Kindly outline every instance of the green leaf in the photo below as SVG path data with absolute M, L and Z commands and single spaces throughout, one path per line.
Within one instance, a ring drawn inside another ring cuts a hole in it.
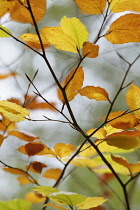
M 10 36 L 9 34 L 11 34 L 13 34 L 8 30 L 10 29 L 6 29 L 8 28 L 2 26 L 1 24 L 0 26 L 0 36 L 1 38 L 10 37 Z M 6 31 L 5 33 L 2 29 L 4 29 Z M 7 34 L 6 32 L 7 32 L 10 33 L 8 34 Z
M 5 202 L 1 201 L 0 202 L 0 209 L 3 210 L 30 210 L 31 204 L 30 202 L 25 200 L 20 199 L 16 199 L 14 200 L 10 200 Z
M 36 191 L 42 194 L 43 196 L 47 196 L 48 198 L 48 195 L 55 192 L 59 192 L 57 189 L 49 186 L 39 186 L 32 189 L 32 190 Z
M 61 192 L 52 193 L 48 196 L 51 200 L 58 204 L 65 205 L 69 205 L 73 206 L 78 204 L 82 202 L 86 199 L 86 197 L 80 194 L 75 193 L 71 192 L 67 192 L 59 191 Z

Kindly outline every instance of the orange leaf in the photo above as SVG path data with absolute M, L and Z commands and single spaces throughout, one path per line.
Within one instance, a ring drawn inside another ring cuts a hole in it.
M 44 172 L 43 177 L 50 179 L 58 180 L 62 172 L 62 170 L 58 168 L 56 169 L 47 169 L 45 173 Z
M 29 171 L 36 173 L 41 173 L 43 168 L 48 166 L 40 162 L 36 161 L 35 161 L 31 163 L 31 165 L 26 166 L 26 169 Z
M 0 146 L 1 146 L 4 140 L 3 134 L 2 136 L 0 133 Z
M 37 203 L 44 202 L 46 199 L 46 197 L 41 195 L 40 193 L 36 192 L 30 192 L 25 195 L 25 200 L 27 200 L 31 202 L 32 203 Z
M 25 176 L 21 176 L 16 179 L 19 181 L 20 185 L 29 184 L 36 182 L 35 181 L 30 179 L 29 177 Z
M 13 130 L 11 131 L 10 132 L 9 130 L 8 135 L 10 135 L 14 136 L 22 140 L 30 142 L 31 141 L 33 141 L 39 138 L 39 137 L 36 136 L 32 134 L 25 131 Z
M 123 114 L 125 112 L 121 111 L 116 111 L 118 112 L 114 112 L 109 115 L 108 120 L 110 120 L 114 118 L 118 117 L 118 118 L 113 120 L 110 122 L 109 123 L 111 126 L 119 129 L 130 129 L 136 127 L 139 123 L 138 119 L 133 115 L 129 113 L 124 115 L 120 117 L 117 116 L 119 116 Z
M 85 96 L 90 99 L 94 99 L 98 101 L 101 101 L 108 100 L 108 94 L 105 89 L 101 88 L 102 87 L 87 86 L 83 88 L 78 91 L 80 95 Z
M 109 0 L 110 4 L 109 8 L 111 11 L 112 12 L 117 13 L 117 12 L 132 11 L 140 12 L 140 4 L 139 0 L 132 0 L 134 1 L 130 0 L 120 0 L 122 1 L 118 0 Z
M 3 170 L 10 173 L 14 174 L 27 176 L 26 172 L 25 172 L 21 170 L 16 169 L 14 168 L 2 167 Z
M 16 128 L 16 123 L 14 122 L 12 122 L 6 118 L 1 114 L 2 116 L 2 120 L 0 122 L 0 130 L 3 131 L 8 130 L 12 130 Z
M 86 57 L 93 58 L 97 57 L 98 56 L 99 46 L 97 45 L 95 45 L 89 42 L 84 42 L 82 50 L 82 53 L 85 57 L 86 54 Z
M 140 162 L 136 164 L 132 164 L 128 162 L 126 162 L 128 161 L 121 157 L 118 157 L 111 155 L 112 160 L 121 165 L 127 168 L 130 172 L 132 174 L 139 172 L 140 172 Z
M 40 141 L 38 142 L 33 142 L 23 145 L 22 146 L 18 148 L 18 151 L 24 154 L 29 156 L 40 155 L 54 154 L 54 152 L 44 144 L 43 145 Z
M 87 13 L 92 14 L 102 14 L 105 8 L 106 4 L 106 0 L 83 0 L 85 1 L 81 0 L 75 0 L 76 4 L 80 7 L 80 9 Z
M 17 73 L 13 72 L 5 74 L 0 74 L 0 79 L 4 79 L 12 76 L 17 76 Z
M 55 143 L 54 149 L 56 156 L 60 157 L 61 158 L 71 155 L 74 151 L 74 146 L 72 144 L 58 143 L 56 145 Z
M 78 92 L 82 86 L 83 84 L 84 77 L 84 73 L 82 67 L 77 68 L 79 69 L 74 68 L 69 75 L 68 75 L 63 83 L 63 87 L 64 86 L 68 83 L 68 84 L 65 90 L 67 97 L 68 101 L 70 101 L 74 99 L 74 98 L 78 93 Z M 63 97 L 63 95 L 60 89 L 58 89 L 58 96 L 60 100 L 64 103 L 65 103 L 65 101 Z
M 104 37 L 109 41 L 114 44 L 122 44 L 130 42 L 140 42 L 140 35 L 139 37 L 140 29 L 140 23 L 139 25 L 140 19 L 140 14 L 127 14 L 123 16 L 122 16 L 116 20 L 112 23 L 109 29 Z
M 133 84 L 131 84 L 126 94 L 126 101 L 128 105 L 131 110 L 138 109 L 139 109 L 138 111 L 133 112 L 140 118 L 140 109 L 139 110 L 140 107 L 140 88 L 137 86 Z
M 0 17 L 1 17 L 5 14 L 10 11 L 10 10 L 15 4 L 17 0 L 10 0 L 12 1 L 6 0 L 0 0 L 0 9 L 1 7 L 0 12 Z
M 11 18 L 12 20 L 24 23 L 28 22 L 32 24 L 33 24 L 33 22 L 29 11 L 17 1 L 16 0 L 16 4 L 11 8 L 10 12 Z M 35 18 L 36 22 L 39 22 L 42 18 L 45 12 L 46 8 L 46 0 L 42 0 L 38 1 L 34 0 L 30 0 L 31 7 Z M 22 3 L 27 6 L 27 4 L 26 0 Z

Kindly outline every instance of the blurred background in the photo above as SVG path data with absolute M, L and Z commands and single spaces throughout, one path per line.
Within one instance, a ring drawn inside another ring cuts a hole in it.
M 0 74 L 14 72 L 18 73 L 16 77 L 10 77 L 0 80 L 0 100 L 7 100 L 13 98 L 18 99 L 24 103 L 24 97 L 28 90 L 29 82 L 25 74 L 32 79 L 37 70 L 39 70 L 34 80 L 34 84 L 43 96 L 50 102 L 56 103 L 56 107 L 61 111 L 62 104 L 57 95 L 57 87 L 42 57 L 15 40 L 11 37 L 6 38 L 0 38 Z M 84 86 L 88 85 L 99 86 L 105 89 L 109 94 L 110 101 L 112 100 L 119 88 L 128 67 L 127 63 L 118 56 L 118 53 L 131 63 L 137 57 L 140 52 L 140 43 L 133 43 L 118 45 L 114 45 L 108 42 L 105 38 L 100 38 L 97 43 L 99 46 L 99 56 L 96 58 L 85 58 L 82 64 L 85 75 Z M 86 27 L 89 33 L 89 41 L 94 42 L 100 29 L 103 19 L 103 15 L 94 15 L 86 14 L 80 10 L 73 0 L 47 0 L 46 12 L 43 18 L 38 24 L 39 29 L 48 26 L 59 26 L 61 18 L 65 16 L 69 18 L 75 17 L 79 18 Z M 48 147 L 52 147 L 57 143 L 71 143 L 76 147 L 84 141 L 83 137 L 68 124 L 57 122 L 43 121 L 25 121 L 17 123 L 17 129 L 27 131 L 38 136 Z M 70 166 L 68 171 L 72 171 L 60 185 L 58 189 L 80 193 L 89 196 L 103 196 L 104 192 L 109 193 L 110 191 L 107 185 L 102 185 L 98 175 L 94 174 L 86 168 Z M 74 114 L 80 126 L 85 132 L 91 128 L 97 128 L 103 121 L 109 109 L 109 103 L 105 101 L 100 102 L 77 95 L 74 100 L 70 102 Z M 4 142 L 0 149 L 0 159 L 11 166 L 23 168 L 33 160 L 41 161 L 51 168 L 59 167 L 63 168 L 62 164 L 54 159 L 38 156 L 29 158 L 25 155 L 18 152 L 17 148 L 26 143 L 10 135 Z M 78 54 L 60 51 L 51 46 L 45 50 L 47 57 L 59 80 L 62 81 L 79 62 Z M 20 186 L 15 176 L 0 169 L 0 200 L 8 200 L 20 197 L 24 198 L 24 195 L 35 185 L 26 185 Z M 10 16 L 8 13 L 0 19 L 1 24 L 9 29 L 16 38 L 24 33 L 35 33 L 34 27 L 28 23 L 24 24 L 9 20 Z M 34 120 L 40 120 L 44 119 L 43 115 L 55 120 L 64 120 L 64 118 L 57 112 L 48 109 L 40 110 L 32 110 L 30 117 Z M 140 58 L 132 67 L 125 82 L 127 84 L 133 81 L 134 84 L 139 86 L 140 82 Z M 136 184 L 139 184 L 139 180 L 135 180 L 130 186 L 130 192 L 133 205 L 133 210 L 138 208 L 139 190 Z M 128 109 L 125 99 L 125 94 L 127 89 L 124 89 L 119 96 L 113 108 L 113 111 L 124 111 Z M 117 196 L 108 194 L 109 200 L 106 208 L 114 210 L 119 202 L 120 208 L 118 209 L 123 209 L 122 203 L 118 200 Z M 110 25 L 113 21 L 124 13 L 119 13 L 110 15 L 101 33 L 102 36 L 108 30 Z M 123 195 L 119 185 L 115 179 L 111 179 L 109 183 L 122 198 L 123 200 Z M 46 185 L 53 186 L 55 181 L 43 178 L 42 176 L 37 175 L 40 185 Z M 134 153 L 126 156 L 131 162 L 139 160 L 139 152 L 137 149 Z M 35 88 L 30 86 L 28 94 L 34 95 Z M 36 204 L 31 208 L 38 210 L 42 204 Z M 66 107 L 63 112 L 69 117 Z M 132 196 L 132 188 L 136 196 Z M 42 102 L 41 98 L 37 97 L 38 101 Z

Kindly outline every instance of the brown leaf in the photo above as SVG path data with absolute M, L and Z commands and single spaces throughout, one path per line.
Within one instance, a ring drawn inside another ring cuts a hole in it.
M 31 163 L 31 165 L 26 166 L 26 169 L 32 172 L 37 173 L 41 173 L 43 168 L 48 166 L 42 163 L 37 161 L 35 161 Z
M 97 45 L 95 45 L 89 42 L 84 42 L 82 50 L 82 54 L 87 57 L 92 58 L 94 58 L 98 56 L 99 46 Z

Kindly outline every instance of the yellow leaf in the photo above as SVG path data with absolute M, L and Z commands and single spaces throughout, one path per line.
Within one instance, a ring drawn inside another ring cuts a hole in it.
M 81 151 L 79 154 L 79 156 L 87 158 L 93 156 L 95 153 L 96 155 L 96 150 L 89 144 L 84 144 L 80 151 Z M 79 147 L 78 145 L 78 147 L 77 150 Z
M 22 107 L 14 103 L 9 102 L 5 100 L 1 101 L 0 102 L 0 113 L 1 113 L 8 119 L 13 122 L 19 122 L 25 120 L 26 116 L 29 116 L 30 115 L 29 111 Z
M 99 49 L 99 45 L 95 45 L 89 42 L 84 42 L 82 50 L 82 54 L 87 57 L 92 58 L 94 58 L 98 56 Z
M 104 37 L 109 41 L 114 44 L 122 44 L 130 42 L 140 42 L 140 35 L 139 37 L 140 29 L 140 23 L 139 25 L 140 19 L 140 15 L 138 14 L 127 14 L 123 16 L 122 16 L 116 20 L 112 23 L 109 29 Z
M 80 20 L 74 17 L 69 19 L 67 17 L 63 17 L 61 20 L 60 26 L 52 27 L 45 27 L 40 30 L 40 32 L 52 46 L 53 44 L 55 48 L 59 50 L 70 51 L 68 52 L 78 53 L 77 48 L 80 49 L 85 41 L 87 41 L 88 37 L 88 33 L 85 27 L 80 21 Z
M 111 113 L 108 117 L 108 120 L 110 120 L 114 118 L 118 117 L 118 118 L 113 120 L 110 122 L 108 122 L 111 126 L 119 129 L 131 129 L 137 126 L 139 123 L 138 119 L 133 115 L 129 113 L 124 115 L 120 117 L 117 116 L 119 116 L 123 114 L 125 112 L 121 111 L 119 111 Z
M 2 25 L 0 25 L 0 38 L 10 37 L 10 35 L 9 34 L 13 34 L 9 31 L 9 29 L 6 28 L 6 27 L 4 27 Z M 3 75 L 0 75 L 0 79 L 4 79 L 5 78 L 13 75 L 9 75 L 12 74 L 11 72 L 10 74 L 3 74 Z M 9 34 L 6 33 L 7 31 Z M 2 30 L 2 29 L 4 29 Z M 4 31 L 3 31 L 4 30 Z M 6 31 L 6 32 L 5 31 Z
M 21 176 L 16 179 L 19 181 L 20 185 L 21 186 L 25 184 L 30 184 L 35 182 L 35 180 L 31 180 L 29 177 L 25 176 Z
M 109 0 L 111 3 L 109 7 L 110 11 L 115 13 L 120 12 L 129 11 L 133 11 L 140 12 L 140 1 L 138 0 L 132 0 L 134 1 L 130 0 Z
M 82 68 L 82 67 L 77 68 L 79 69 L 74 68 L 69 75 L 68 75 L 63 83 L 63 87 L 64 86 L 68 83 L 68 84 L 65 90 L 67 97 L 68 101 L 70 101 L 74 99 L 74 98 L 78 93 L 78 92 L 82 86 L 83 84 L 84 76 L 84 72 Z M 58 89 L 58 96 L 60 100 L 64 103 L 65 103 L 65 101 L 63 97 L 63 95 L 60 89 Z
M 58 180 L 62 172 L 62 170 L 58 168 L 54 169 L 47 169 L 45 173 L 44 172 L 43 177 L 50 179 Z
M 115 133 L 121 130 L 122 129 L 119 129 L 115 128 L 108 124 L 105 126 L 104 127 L 105 131 L 106 129 L 107 135 L 109 135 Z
M 97 132 L 92 135 L 92 137 L 95 137 L 99 139 L 103 139 L 106 138 L 107 133 L 105 129 L 104 128 L 100 128 Z M 86 133 L 89 135 L 97 129 L 89 129 Z
M 131 84 L 126 94 L 126 100 L 127 104 L 131 110 L 137 109 L 140 108 L 140 88 L 137 86 L 133 84 Z M 136 111 L 134 112 L 140 119 L 140 110 Z
M 40 42 L 37 34 L 28 33 L 24 33 L 26 34 L 22 34 L 22 35 L 18 37 L 24 41 L 28 41 L 33 42 L 40 44 Z M 50 44 L 48 42 L 42 34 L 40 35 L 42 40 L 43 44 Z
M 66 210 L 70 210 L 68 209 L 67 209 L 61 206 L 56 205 L 56 204 L 49 203 L 42 206 L 46 207 L 44 206 L 51 206 L 55 208 L 53 209 Z
M 106 198 L 100 197 L 88 197 L 81 203 L 76 205 L 77 209 L 87 209 L 91 208 L 96 207 L 99 205 L 101 205 L 108 200 L 104 199 Z
M 10 11 L 11 18 L 12 20 L 24 23 L 28 22 L 32 24 L 33 24 L 33 23 L 30 13 L 27 8 L 26 8 L 17 1 L 16 2 L 13 6 Z M 38 1 L 34 0 L 30 0 L 30 4 L 32 9 L 32 11 L 34 15 L 36 22 L 39 22 L 42 18 L 46 10 L 46 0 L 42 0 Z M 27 6 L 27 2 L 28 1 L 24 0 L 23 3 L 26 7 Z
M 56 145 L 55 143 L 54 149 L 56 156 L 60 157 L 61 158 L 71 155 L 74 151 L 74 146 L 72 144 L 58 143 Z
M 0 17 L 1 17 L 8 12 L 9 12 L 12 7 L 13 7 L 17 0 L 10 0 L 12 1 L 6 0 L 0 0 Z
M 140 162 L 139 162 L 136 164 L 132 164 L 128 162 L 127 161 L 127 160 L 121 157 L 118 157 L 111 155 L 112 160 L 121 165 L 127 168 L 131 174 L 133 174 L 139 172 L 140 172 Z
M 80 94 L 80 95 L 85 96 L 90 99 L 94 99 L 98 101 L 101 101 L 108 100 L 108 94 L 105 89 L 101 88 L 102 87 L 87 86 L 83 88 L 78 91 Z
M 75 43 L 77 48 L 80 49 L 82 48 L 83 44 L 88 38 L 88 33 L 85 26 L 80 22 L 80 20 L 75 17 L 73 18 L 68 18 L 65 16 L 61 19 L 60 26 L 61 28 L 66 35 L 72 39 Z
M 12 130 L 8 132 L 8 135 L 11 135 L 16 137 L 22 140 L 30 142 L 31 141 L 33 141 L 39 138 L 39 137 L 36 136 L 30 133 L 23 131 L 16 130 Z
M 102 14 L 105 8 L 106 4 L 106 0 L 83 0 L 85 1 L 81 0 L 75 0 L 76 4 L 80 7 L 80 9 L 87 13 L 92 14 Z
M 30 192 L 25 195 L 25 200 L 27 200 L 31 202 L 32 203 L 37 203 L 44 202 L 46 199 L 46 197 L 41 195 L 40 193 L 36 192 Z
M 2 169 L 7 172 L 18 175 L 22 175 L 27 176 L 27 173 L 21 170 L 20 170 L 13 168 L 3 167 Z
M 125 149 L 123 150 L 135 149 L 140 147 L 140 138 L 135 136 L 129 136 L 121 135 L 122 134 L 114 136 L 112 135 L 108 136 L 108 139 L 107 137 L 106 142 L 110 145 L 120 148 Z
M 71 164 L 79 167 L 86 167 L 93 168 L 95 166 L 96 162 L 92 159 L 87 158 L 77 157 L 78 158 L 74 158 L 71 162 Z M 67 160 L 66 161 L 67 163 Z

